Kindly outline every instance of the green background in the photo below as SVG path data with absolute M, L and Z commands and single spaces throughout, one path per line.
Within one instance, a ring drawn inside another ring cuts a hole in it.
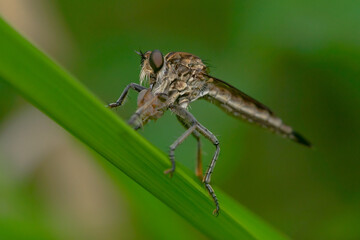
M 360 152 L 359 148 L 360 96 L 360 3 L 356 1 L 213 1 L 81 1 L 59 0 L 51 2 L 33 1 L 35 7 L 27 3 L 9 14 L 8 5 L 1 5 L 1 15 L 16 27 L 16 19 L 22 17 L 23 11 L 35 11 L 39 31 L 28 37 L 74 75 L 105 103 L 113 102 L 129 82 L 138 82 L 140 58 L 132 51 L 159 49 L 164 53 L 171 51 L 187 51 L 199 56 L 211 65 L 211 74 L 228 82 L 267 105 L 284 120 L 312 142 L 315 149 L 308 149 L 228 116 L 207 102 L 199 101 L 192 104 L 190 110 L 198 120 L 217 136 L 221 144 L 221 153 L 212 179 L 214 184 L 291 238 L 300 239 L 360 239 Z M 49 200 L 49 188 L 56 187 L 56 182 L 51 182 L 43 172 L 49 164 L 34 167 L 31 173 L 21 178 L 16 167 L 12 166 L 11 158 L 0 152 L 0 219 L 1 233 L 9 238 L 16 233 L 16 226 L 22 225 L 24 237 L 64 239 L 89 239 L 88 232 L 92 227 L 74 217 L 72 228 L 57 211 L 64 202 Z M 127 226 L 123 230 L 104 233 L 110 226 L 96 227 L 97 234 L 105 239 L 156 239 L 175 234 L 179 239 L 204 237 L 169 210 L 159 215 L 155 224 L 135 192 L 142 192 L 132 183 L 119 180 L 108 184 L 107 194 L 120 195 L 122 200 L 106 217 L 113 217 L 112 228 Z M 148 124 L 140 133 L 166 153 L 169 145 L 184 131 L 174 116 L 168 113 L 161 119 Z M 9 121 L 27 106 L 7 85 L 0 85 L 0 134 L 6 131 Z M 191 169 L 195 167 L 196 145 L 195 139 L 189 139 L 176 150 L 176 158 Z M 136 109 L 136 93 L 131 93 L 126 105 L 117 111 L 119 117 L 127 119 Z M 94 167 L 102 179 L 118 179 L 111 168 L 99 164 Z M 205 167 L 209 162 L 214 150 L 212 145 L 204 140 L 204 158 Z M 125 206 L 128 213 L 116 218 L 117 209 Z M 156 200 L 144 194 L 143 199 L 150 204 Z M 68 213 L 68 218 L 82 214 L 73 210 Z M 68 173 L 66 178 L 77 179 L 76 173 Z M 51 21 L 61 22 L 61 26 L 51 25 Z M 42 187 L 44 179 L 51 187 Z M 18 29 L 26 35 L 28 28 Z M 47 14 L 44 5 L 51 9 Z M 57 31 L 56 37 L 48 37 Z M 133 234 L 124 234 L 126 229 Z

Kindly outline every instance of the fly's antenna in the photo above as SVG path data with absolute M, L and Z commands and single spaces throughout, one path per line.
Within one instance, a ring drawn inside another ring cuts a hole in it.
M 142 66 L 145 59 L 144 53 L 140 50 L 138 51 L 135 50 L 134 52 L 141 57 L 141 66 Z
M 144 54 L 141 50 L 137 51 L 135 50 L 134 52 L 141 57 L 141 61 L 143 62 L 145 58 Z

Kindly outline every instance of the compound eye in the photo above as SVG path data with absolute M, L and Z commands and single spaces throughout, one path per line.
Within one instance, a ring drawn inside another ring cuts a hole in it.
M 154 71 L 155 73 L 159 71 L 163 65 L 164 61 L 162 53 L 158 50 L 154 50 L 150 55 L 149 61 L 150 65 Z

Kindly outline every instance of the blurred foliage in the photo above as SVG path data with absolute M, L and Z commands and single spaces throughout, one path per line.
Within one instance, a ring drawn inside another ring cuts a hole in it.
M 53 232 L 44 215 L 44 212 L 37 200 L 32 193 L 33 180 L 29 179 L 25 183 L 14 178 L 12 173 L 13 171 L 9 165 L 6 165 L 5 159 L 0 156 L 0 235 L 2 239 L 55 239 Z M 19 230 L 19 226 L 21 226 L 21 230 Z
M 359 168 L 360 114 L 358 110 L 360 105 L 360 2 L 348 0 L 342 1 L 286 1 L 282 0 L 268 1 L 138 1 L 83 1 L 57 0 L 55 5 L 69 30 L 77 50 L 76 62 L 71 65 L 72 72 L 105 102 L 113 102 L 129 82 L 138 82 L 139 59 L 132 50 L 188 51 L 206 60 L 212 67 L 213 75 L 230 83 L 269 106 L 284 120 L 308 138 L 315 146 L 313 150 L 309 150 L 225 115 L 215 107 L 200 101 L 192 104 L 191 112 L 207 127 L 219 137 L 222 149 L 213 177 L 214 182 L 237 200 L 290 236 L 297 239 L 360 239 L 360 233 L 360 179 Z M 173 116 L 167 114 L 164 118 L 148 125 L 141 133 L 148 139 L 164 151 L 184 131 Z M 193 170 L 196 151 L 195 140 L 189 139 L 176 152 L 177 159 Z M 128 118 L 135 109 L 136 94 L 131 93 L 128 103 L 118 111 L 120 117 Z M 204 162 L 208 163 L 213 152 L 212 145 L 203 140 L 205 147 Z
M 12 109 L 14 101 L 14 93 L 11 88 L 0 79 L 0 123 L 3 118 L 3 117 L 7 115 L 10 110 Z

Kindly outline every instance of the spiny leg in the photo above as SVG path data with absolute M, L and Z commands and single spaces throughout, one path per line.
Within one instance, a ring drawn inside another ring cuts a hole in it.
M 220 209 L 218 200 L 216 195 L 213 189 L 210 184 L 212 172 L 213 172 L 216 162 L 217 159 L 220 151 L 219 142 L 215 135 L 212 133 L 197 121 L 194 116 L 185 109 L 182 108 L 177 106 L 170 106 L 170 110 L 175 113 L 175 114 L 181 118 L 182 118 L 185 123 L 193 126 L 194 124 L 196 127 L 196 131 L 197 131 L 212 142 L 215 145 L 216 149 L 215 153 L 203 179 L 203 183 L 204 183 L 206 188 L 213 199 L 213 200 L 215 204 L 216 208 L 213 212 L 213 213 L 216 217 L 219 213 Z
M 147 88 L 135 83 L 131 83 L 127 85 L 118 99 L 115 103 L 112 103 L 108 104 L 108 107 L 113 108 L 123 105 L 122 104 L 127 95 L 130 88 L 136 90 L 138 92 L 142 91 L 143 90 Z
M 197 138 L 197 154 L 196 171 L 196 176 L 201 180 L 203 177 L 202 159 L 202 148 L 200 138 L 201 137 Z
M 213 172 L 214 168 L 220 152 L 219 142 L 215 135 L 212 133 L 207 129 L 205 127 L 198 123 L 197 126 L 197 130 L 204 136 L 209 139 L 213 143 L 216 148 L 216 150 L 211 162 L 208 168 L 202 181 L 215 202 L 216 208 L 213 212 L 213 213 L 216 217 L 219 213 L 220 209 L 217 197 L 213 189 L 210 184 L 211 180 L 211 176 Z
M 171 168 L 164 171 L 164 174 L 169 174 L 169 172 L 171 177 L 173 173 L 175 170 L 175 161 L 174 152 L 177 146 L 181 144 L 196 128 L 196 125 L 193 125 L 184 132 L 170 147 L 169 157 L 171 162 L 172 166 Z
M 203 179 L 202 161 L 202 148 L 201 143 L 200 136 L 199 132 L 195 130 L 195 131 L 192 132 L 192 134 L 197 141 L 197 155 L 196 170 L 195 172 L 197 177 L 201 180 Z M 181 117 L 177 116 L 178 121 L 187 129 L 190 126 L 186 124 Z

